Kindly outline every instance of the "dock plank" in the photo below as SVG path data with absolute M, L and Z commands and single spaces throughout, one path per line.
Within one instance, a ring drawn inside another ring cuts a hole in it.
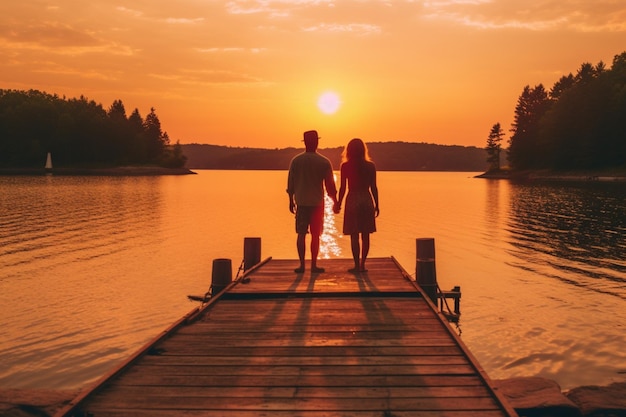
M 118 378 L 116 385 L 122 386 L 165 386 L 170 387 L 183 386 L 187 387 L 204 386 L 218 387 L 231 389 L 242 387 L 275 387 L 279 386 L 294 387 L 316 387 L 333 388 L 366 387 L 447 387 L 457 387 L 479 385 L 484 385 L 483 381 L 475 375 L 416 375 L 358 376 L 347 376 L 343 375 L 327 376 L 312 375 L 302 376 L 252 375 L 247 375 L 244 379 L 240 376 L 224 375 L 197 375 L 192 378 L 178 375 L 158 375 L 136 372 L 131 370 Z
M 393 412 L 369 411 L 353 411 L 349 410 L 335 411 L 330 410 L 318 411 L 269 410 L 254 410 L 250 411 L 244 410 L 220 410 L 215 414 L 224 417 L 498 417 L 502 415 L 499 410 L 479 410 L 481 411 L 467 410 L 460 411 L 426 410 Z M 152 410 L 122 409 L 118 410 L 102 409 L 94 410 L 98 417 L 127 417 L 132 415 L 134 417 L 206 417 L 207 413 L 203 410 L 174 410 L 170 409 Z
M 148 357 L 142 362 L 142 366 L 214 366 L 218 364 L 222 366 L 315 366 L 323 365 L 332 366 L 364 365 L 369 366 L 382 366 L 403 363 L 409 365 L 457 365 L 467 363 L 466 359 L 460 355 L 411 355 L 362 356 L 354 355 L 349 357 L 338 355 L 332 356 L 328 355 L 324 356 L 313 355 L 309 356 L 293 355 L 278 355 L 274 356 L 266 355 L 261 356 L 257 355 L 250 356 L 244 361 L 238 356 L 222 356 L 190 355 L 178 356 Z
M 174 407 L 180 410 L 215 410 L 215 412 L 235 409 L 245 411 L 269 410 L 286 411 L 292 410 L 305 411 L 377 411 L 382 414 L 382 410 L 407 411 L 433 410 L 448 411 L 477 410 L 498 410 L 498 405 L 489 397 L 418 397 L 406 398 L 390 397 L 369 398 L 359 393 L 354 397 L 274 397 L 265 395 L 258 397 L 194 397 L 190 396 L 178 397 L 165 397 L 157 394 L 153 395 L 144 394 L 130 398 L 115 396 L 116 408 L 151 410 L 166 409 Z M 110 402 L 102 396 L 99 400 L 94 402 L 94 409 L 107 407 Z
M 355 275 L 347 272 L 352 260 L 336 259 L 320 262 L 327 270 L 322 274 L 296 274 L 297 260 L 271 260 L 246 275 L 206 305 L 193 321 L 175 328 L 149 346 L 131 362 L 79 398 L 61 416 L 75 416 L 89 414 L 96 416 L 249 416 L 356 416 L 399 417 L 418 416 L 516 416 L 515 412 L 501 398 L 462 342 L 410 278 L 392 258 L 376 258 L 369 261 L 367 273 Z
M 206 387 L 202 386 L 188 387 L 152 387 L 146 391 L 145 387 L 119 386 L 103 391 L 103 397 L 108 396 L 114 398 L 124 398 L 126 402 L 131 403 L 135 398 L 144 397 L 143 400 L 149 400 L 149 397 L 161 397 L 192 398 L 196 397 L 207 398 L 227 397 L 232 398 L 240 397 L 245 398 L 289 398 L 293 397 L 304 398 L 387 398 L 390 394 L 390 389 L 386 387 L 349 387 L 339 391 L 330 389 L 326 387 L 298 387 L 280 386 L 268 387 L 246 386 L 226 391 L 221 387 Z M 401 398 L 466 398 L 490 397 L 489 392 L 482 386 L 447 386 L 443 387 L 393 387 L 394 397 Z

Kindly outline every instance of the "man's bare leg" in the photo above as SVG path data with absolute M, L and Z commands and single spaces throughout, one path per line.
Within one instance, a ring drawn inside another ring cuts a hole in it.
M 305 250 L 306 246 L 305 244 L 306 238 L 306 234 L 298 234 L 297 237 L 297 248 L 299 259 L 300 264 L 298 268 L 294 269 L 296 273 L 300 273 L 304 272 L 305 268 L 304 264 L 305 262 Z
M 325 271 L 324 269 L 317 266 L 317 258 L 319 253 L 320 239 L 320 235 L 316 234 L 312 234 L 311 239 L 311 272 L 315 272 L 320 273 Z

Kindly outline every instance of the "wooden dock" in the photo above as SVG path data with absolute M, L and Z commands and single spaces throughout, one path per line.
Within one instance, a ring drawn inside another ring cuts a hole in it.
M 251 269 L 203 306 L 184 318 L 147 345 L 120 367 L 78 396 L 58 416 L 116 417 L 121 416 L 275 416 L 342 416 L 401 417 L 412 416 L 477 417 L 516 416 L 448 322 L 394 258 L 368 259 L 368 272 L 356 275 L 346 272 L 353 265 L 349 259 L 322 260 L 319 264 L 327 269 L 323 274 L 293 273 L 298 261 L 268 259 Z

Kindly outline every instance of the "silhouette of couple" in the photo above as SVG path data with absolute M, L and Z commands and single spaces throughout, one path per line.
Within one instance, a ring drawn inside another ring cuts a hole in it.
M 317 152 L 319 138 L 316 130 L 304 132 L 305 151 L 294 157 L 291 161 L 289 169 L 287 191 L 289 195 L 289 211 L 295 214 L 295 222 L 297 237 L 297 249 L 299 257 L 299 267 L 295 269 L 295 273 L 303 273 L 305 269 L 306 235 L 311 232 L 311 273 L 321 273 L 325 270 L 317 265 L 321 233 L 324 225 L 324 190 L 334 202 L 333 212 L 339 213 L 344 196 L 346 197 L 344 214 L 343 235 L 350 235 L 354 266 L 349 272 L 358 273 L 367 271 L 365 265 L 370 246 L 370 234 L 376 231 L 375 219 L 379 214 L 378 191 L 376 181 L 376 169 L 368 154 L 367 147 L 361 139 L 352 139 L 345 148 L 342 155 L 340 188 L 338 198 L 331 161 Z

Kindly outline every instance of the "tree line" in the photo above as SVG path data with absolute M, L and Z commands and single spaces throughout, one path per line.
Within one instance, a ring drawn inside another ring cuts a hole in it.
M 455 171 L 476 172 L 485 171 L 487 167 L 485 161 L 483 148 L 422 143 L 394 142 L 368 142 L 369 153 L 376 164 L 377 169 L 381 171 Z M 224 146 L 200 144 L 183 144 L 183 152 L 188 158 L 187 167 L 191 169 L 227 169 L 250 170 L 284 170 L 288 168 L 290 160 L 304 149 L 300 148 L 265 149 L 261 148 L 230 147 Z M 330 159 L 335 169 L 339 169 L 343 147 L 319 149 L 319 152 Z
M 597 65 L 582 63 L 575 76 L 571 73 L 560 78 L 548 92 L 542 84 L 532 87 L 526 85 L 518 99 L 515 109 L 507 156 L 511 169 L 593 170 L 611 168 L 622 168 L 626 166 L 626 52 L 615 56 L 610 69 L 601 61 Z M 486 148 L 491 169 L 500 170 L 500 153 L 503 149 L 501 143 L 505 135 L 499 123 L 495 123 L 489 134 Z
M 156 165 L 171 168 L 183 167 L 186 160 L 179 143 L 171 145 L 167 132 L 162 130 L 160 121 L 153 107 L 144 119 L 137 108 L 128 116 L 122 100 L 115 100 L 107 110 L 95 102 L 84 97 L 68 99 L 35 90 L 0 90 L 0 168 L 24 168 L 43 167 L 48 151 L 52 153 L 55 167 L 103 167 L 137 165 Z

